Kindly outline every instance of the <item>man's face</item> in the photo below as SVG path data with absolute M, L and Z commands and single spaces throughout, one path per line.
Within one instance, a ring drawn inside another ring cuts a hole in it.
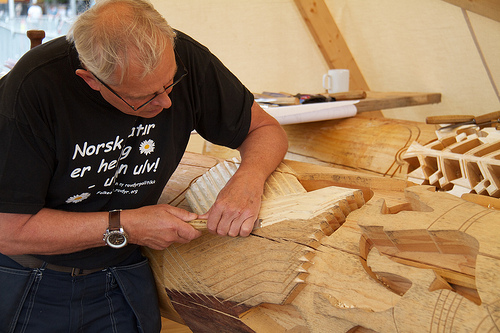
M 178 68 L 175 59 L 175 54 L 172 48 L 168 48 L 165 52 L 161 63 L 158 68 L 141 79 L 139 78 L 142 71 L 139 65 L 130 65 L 129 72 L 121 85 L 110 85 L 106 86 L 101 83 L 100 92 L 104 99 L 121 111 L 126 114 L 147 118 L 151 118 L 159 114 L 164 109 L 170 108 L 172 104 L 169 94 L 173 88 L 171 87 L 165 90 L 166 87 L 173 83 L 175 74 Z M 138 109 L 137 108 L 149 101 L 149 103 Z M 130 107 L 133 106 L 136 110 Z

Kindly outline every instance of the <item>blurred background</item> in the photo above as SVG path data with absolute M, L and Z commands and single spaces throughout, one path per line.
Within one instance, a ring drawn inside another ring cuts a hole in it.
M 66 34 L 74 19 L 77 15 L 85 10 L 96 1 L 94 0 L 0 0 L 0 73 L 5 73 L 17 60 L 21 56 L 30 49 L 30 42 L 26 35 L 26 30 L 44 30 L 46 34 L 45 42 L 59 36 Z
M 500 110 L 500 12 L 496 10 L 498 1 L 482 0 L 476 2 L 492 8 L 489 18 L 442 0 L 380 0 L 376 1 L 356 0 L 324 0 L 371 92 L 430 92 L 442 94 L 442 101 L 438 104 L 381 110 L 386 118 L 423 121 L 427 116 L 449 114 L 468 114 L 479 115 Z M 210 49 L 254 93 L 269 92 L 306 93 L 323 93 L 322 76 L 329 68 L 297 7 L 295 0 L 149 0 L 173 27 L 187 33 Z M 30 29 L 42 29 L 46 31 L 44 42 L 66 33 L 77 15 L 93 4 L 96 0 L 36 0 L 0 0 L 0 73 L 4 71 L 30 48 L 26 32 Z

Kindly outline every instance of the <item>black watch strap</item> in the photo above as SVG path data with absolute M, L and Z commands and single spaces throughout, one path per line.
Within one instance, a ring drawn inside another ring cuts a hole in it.
M 121 210 L 111 210 L 113 211 L 109 211 L 109 231 L 118 230 L 120 229 L 120 214 Z

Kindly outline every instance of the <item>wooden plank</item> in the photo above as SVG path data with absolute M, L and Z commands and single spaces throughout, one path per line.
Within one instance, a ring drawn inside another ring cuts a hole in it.
M 460 7 L 464 9 L 486 17 L 500 22 L 500 2 L 497 0 L 442 0 L 449 3 Z
M 467 201 L 472 202 L 487 208 L 491 208 L 493 209 L 500 210 L 500 198 L 494 198 L 476 194 L 470 193 L 466 193 L 461 196 L 461 198 Z
M 401 156 L 413 141 L 425 144 L 436 138 L 436 126 L 415 122 L 374 117 L 365 117 L 367 111 L 435 103 L 439 103 L 442 95 L 438 93 L 418 93 L 396 92 L 392 93 L 372 92 L 367 92 L 367 97 L 356 104 L 359 113 L 363 113 L 353 118 L 339 119 L 326 121 L 282 126 L 288 135 L 289 145 L 287 158 L 317 164 L 325 164 L 330 166 L 343 167 L 372 172 L 382 175 L 403 178 L 407 177 L 407 164 L 401 160 Z
M 349 69 L 350 73 L 350 90 L 370 90 L 338 27 L 335 22 L 326 4 L 323 0 L 295 0 L 295 3 L 315 40 L 327 63 L 330 68 Z
M 401 92 L 374 92 L 368 91 L 366 98 L 361 100 L 356 105 L 358 112 L 364 112 L 377 110 L 412 106 L 419 105 L 441 103 L 441 93 L 423 93 Z

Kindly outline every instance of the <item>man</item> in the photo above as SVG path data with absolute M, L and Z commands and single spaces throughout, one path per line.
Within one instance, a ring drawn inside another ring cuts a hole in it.
M 185 221 L 206 217 L 210 232 L 225 236 L 248 236 L 258 215 L 265 180 L 281 161 L 287 149 L 286 137 L 279 124 L 256 104 L 251 93 L 204 47 L 183 33 L 174 31 L 146 0 L 105 0 L 98 3 L 78 18 L 67 39 L 61 38 L 45 43 L 28 52 L 0 82 L 0 300 L 0 332 L 57 332 L 61 331 L 116 332 L 159 332 L 160 326 L 154 283 L 147 261 L 140 255 L 139 245 L 162 250 L 174 242 L 185 243 L 201 235 Z M 166 183 L 181 159 L 193 129 L 212 142 L 239 149 L 242 159 L 239 169 L 221 192 L 212 208 L 201 217 L 173 206 L 155 204 Z
M 43 12 L 42 8 L 38 5 L 37 4 L 37 0 L 33 0 L 32 3 L 32 4 L 28 9 L 27 13 L 29 22 L 33 22 L 38 23 L 38 21 L 42 18 L 43 14 Z

